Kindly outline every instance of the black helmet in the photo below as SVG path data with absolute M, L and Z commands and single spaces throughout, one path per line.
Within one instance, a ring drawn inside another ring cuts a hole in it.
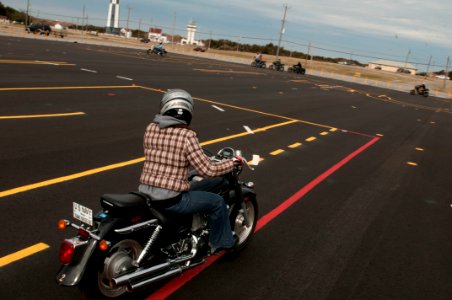
M 180 89 L 169 89 L 164 95 L 161 101 L 160 106 L 160 114 L 163 115 L 171 116 L 178 119 L 183 120 L 189 125 L 191 121 L 192 117 L 194 103 L 192 98 L 190 94 L 184 90 Z

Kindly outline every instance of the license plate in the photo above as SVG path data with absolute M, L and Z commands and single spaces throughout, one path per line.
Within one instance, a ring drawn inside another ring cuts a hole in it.
M 92 210 L 86 207 L 81 205 L 74 202 L 73 203 L 73 217 L 78 220 L 82 222 L 91 226 L 93 225 L 93 215 Z

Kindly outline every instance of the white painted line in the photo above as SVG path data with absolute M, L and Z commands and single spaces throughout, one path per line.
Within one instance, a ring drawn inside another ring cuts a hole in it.
M 249 128 L 251 127 L 249 127 L 245 125 L 243 126 L 246 131 L 252 134 L 254 134 L 254 132 Z
M 130 78 L 121 76 L 116 76 L 116 78 L 121 79 L 132 81 L 134 79 Z
M 97 73 L 97 71 L 88 69 L 81 68 L 81 69 L 79 70 L 88 72 L 93 73 Z
M 222 112 L 226 111 L 225 110 L 215 105 L 212 105 L 212 107 Z

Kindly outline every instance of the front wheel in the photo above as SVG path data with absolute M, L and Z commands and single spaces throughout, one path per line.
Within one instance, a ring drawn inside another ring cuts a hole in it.
M 242 207 L 234 209 L 230 219 L 231 223 L 231 227 L 236 234 L 238 238 L 238 242 L 234 250 L 240 250 L 246 247 L 252 238 L 257 224 L 258 216 L 258 207 L 257 202 L 255 198 L 249 198 L 245 197 L 244 204 L 245 202 L 245 211 Z M 247 226 L 245 219 L 245 213 L 248 217 L 249 223 Z

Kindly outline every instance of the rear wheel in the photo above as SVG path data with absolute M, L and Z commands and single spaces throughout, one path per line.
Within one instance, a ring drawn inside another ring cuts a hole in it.
M 92 265 L 92 269 L 87 270 L 88 274 L 84 278 L 82 285 L 80 287 L 84 296 L 88 299 L 121 299 L 130 296 L 126 285 L 116 286 L 112 281 L 112 279 L 134 268 L 131 263 L 137 259 L 142 250 L 142 248 L 139 243 L 134 240 L 122 240 L 112 247 L 106 256 L 92 257 L 95 258 Z M 97 270 L 95 265 L 97 262 Z
M 235 250 L 240 250 L 244 248 L 248 244 L 252 237 L 256 227 L 258 218 L 258 209 L 257 202 L 255 198 L 248 198 L 248 200 L 245 200 L 245 205 L 246 209 L 244 210 L 240 208 L 234 210 L 233 214 L 231 216 L 231 226 L 236 234 L 238 238 L 238 243 L 235 248 Z M 245 213 L 248 217 L 249 223 L 247 226 L 245 219 Z

